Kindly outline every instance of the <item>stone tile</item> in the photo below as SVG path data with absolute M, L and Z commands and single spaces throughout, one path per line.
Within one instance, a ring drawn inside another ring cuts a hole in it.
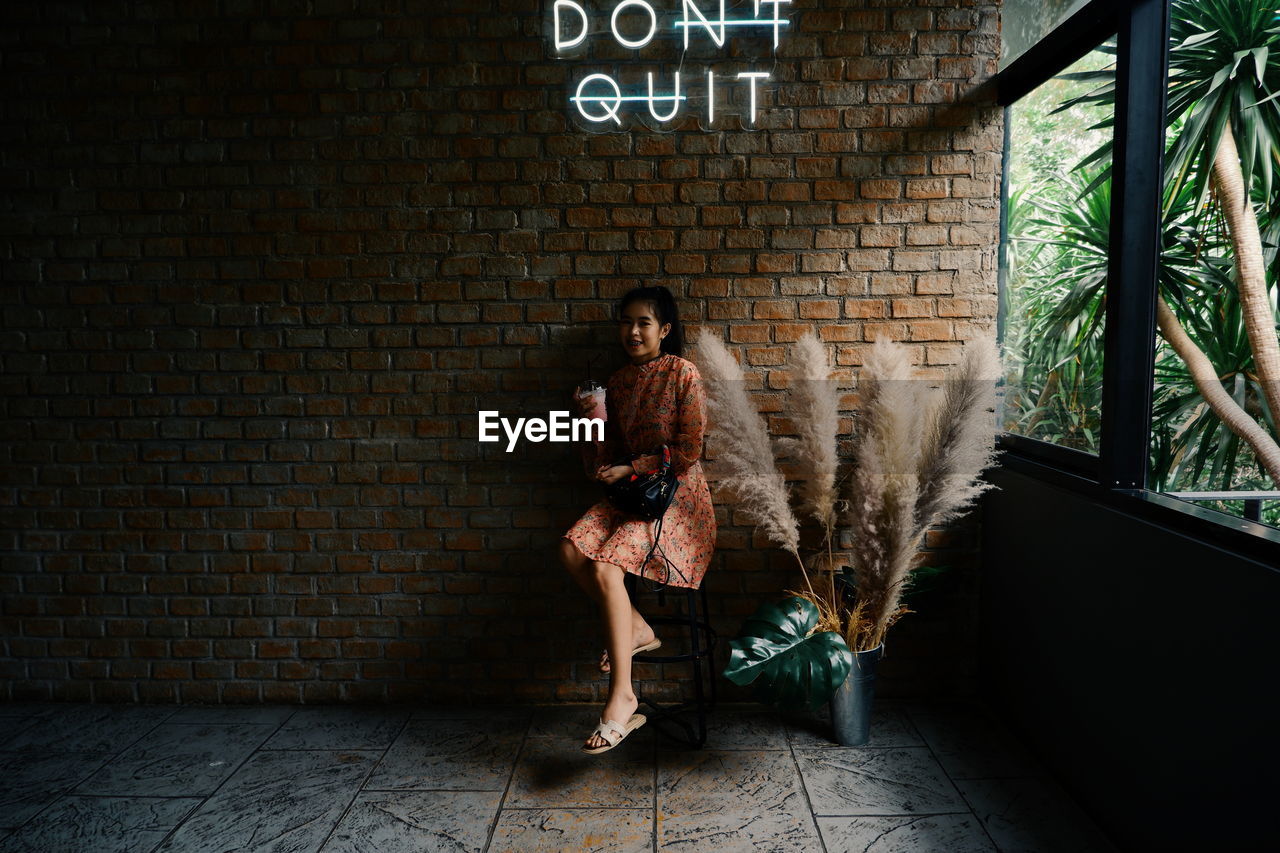
M 1041 772 L 1039 764 L 1002 724 L 978 710 L 958 708 L 944 714 L 929 713 L 918 710 L 911 712 L 912 721 L 951 778 L 962 779 L 1039 776 Z
M 39 716 L 20 717 L 19 716 L 0 718 L 0 741 L 18 742 L 19 737 L 24 733 L 34 728 L 43 718 Z
M 897 706 L 873 706 L 872 715 L 869 748 L 894 747 L 917 747 L 925 745 L 925 741 L 916 730 L 904 709 Z M 835 740 L 828 710 L 824 708 L 813 714 L 793 714 L 786 717 L 788 737 L 792 746 L 804 749 L 841 747 Z
M 157 850 L 187 853 L 221 853 L 225 851 L 306 851 L 318 849 L 342 816 L 379 755 L 375 752 L 289 751 L 259 751 L 231 777 Z
M 807 805 L 793 759 L 788 752 L 729 751 L 659 752 L 658 765 L 657 823 L 659 849 L 701 851 L 709 849 L 791 851 L 806 853 L 820 847 L 817 831 Z
M 756 708 L 716 708 L 707 717 L 707 740 L 702 748 L 712 750 L 786 750 L 788 746 L 785 724 L 779 714 L 773 711 Z M 658 737 L 657 742 L 659 749 L 687 749 L 691 748 L 665 737 Z M 684 717 L 696 728 L 696 716 L 689 714 Z
M 259 725 L 194 725 L 165 723 L 157 727 L 77 787 L 76 793 L 98 795 L 173 796 L 208 796 L 269 736 L 271 728 Z
M 369 792 L 361 792 L 320 853 L 425 853 L 482 853 L 502 800 L 501 792 L 429 792 L 413 791 Z
M 167 722 L 200 725 L 221 725 L 248 724 L 278 726 L 286 721 L 299 709 L 294 706 L 260 705 L 210 706 L 192 705 L 183 707 Z
M 0 853 L 132 853 L 152 850 L 164 836 L 200 803 L 200 798 L 101 797 L 67 796 L 62 798 L 0 843 Z
M 654 747 L 646 726 L 634 732 L 614 749 L 599 755 L 581 753 L 582 732 L 572 738 L 531 738 L 525 743 L 508 792 L 505 807 L 535 808 L 540 807 L 652 807 L 654 790 Z
M 541 706 L 534 709 L 528 732 L 529 738 L 555 738 L 584 741 L 589 733 L 593 730 L 599 719 L 601 705 L 568 705 L 566 706 Z
M 357 749 L 384 750 L 390 745 L 409 718 L 409 709 L 388 709 L 372 707 L 299 708 L 289 719 L 266 743 L 263 749 Z
M 860 817 L 821 817 L 817 819 L 827 853 L 924 853 L 929 850 L 944 853 L 996 853 L 996 848 L 977 819 L 970 814 L 950 815 Z
M 953 813 L 967 811 L 967 806 L 938 763 L 925 748 L 834 748 L 822 749 L 794 750 L 815 815 L 850 815 L 855 816 Z
M 497 705 L 438 705 L 440 706 L 411 707 L 411 720 L 438 719 L 455 719 L 474 720 L 485 719 L 506 720 L 509 724 L 512 719 L 527 722 L 534 710 L 527 706 Z
M 653 849 L 653 809 L 524 809 L 504 808 L 500 817 L 488 853 L 563 853 L 570 851 L 586 853 L 647 853 Z
M 1057 783 L 1035 778 L 962 780 L 955 783 L 1002 853 L 1115 853 L 1116 849 L 1089 817 Z
M 417 789 L 425 790 L 505 790 L 527 725 L 505 727 L 494 720 L 438 719 L 413 719 L 401 732 L 364 787 L 369 790 Z
M 658 849 L 664 851 L 686 851 L 690 853 L 741 851 L 768 851 L 772 853 L 813 853 L 822 847 L 811 813 L 802 807 L 772 810 L 762 813 L 739 809 L 727 809 L 705 814 L 658 817 Z
M 685 752 L 663 752 L 658 755 L 658 809 L 666 814 L 714 810 L 725 806 L 740 805 L 763 810 L 803 798 L 794 760 L 785 752 L 714 751 L 702 750 Z
M 174 715 L 175 708 L 168 706 L 145 706 L 74 704 L 40 716 L 35 723 L 4 739 L 0 746 L 0 751 L 62 752 L 73 753 L 98 752 L 116 752 L 132 744 L 160 723 Z
M 107 753 L 78 753 L 0 753 L 0 826 L 11 828 L 18 827 L 46 805 L 74 787 L 102 766 L 109 757 Z
M 49 714 L 68 707 L 68 703 L 15 701 L 17 702 L 0 702 L 0 717 L 32 717 L 45 716 Z

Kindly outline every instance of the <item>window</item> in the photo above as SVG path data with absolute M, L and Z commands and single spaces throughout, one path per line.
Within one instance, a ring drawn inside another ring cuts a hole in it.
M 1104 301 L 1108 268 L 1111 185 L 1110 174 L 1114 113 L 1114 40 L 1110 40 L 1008 107 L 1004 185 L 1005 236 L 1001 248 L 1001 337 L 1006 376 L 1002 427 L 1009 432 L 1096 454 L 1099 450 L 1103 371 Z
M 1273 9 L 1256 0 L 1226 3 L 1174 0 L 1171 10 L 1160 286 L 1160 326 L 1154 384 L 1149 487 L 1223 511 L 1280 527 L 1280 430 L 1280 361 L 1276 336 L 1277 247 L 1280 242 L 1280 183 L 1272 173 L 1275 141 L 1280 140 L 1280 105 L 1273 99 L 1280 91 L 1280 39 Z
M 1085 5 L 1086 0 L 1005 0 L 1001 8 L 1001 29 L 1002 37 L 999 67 L 1003 69 L 1020 57 L 1030 48 Z
M 1280 554 L 1280 287 L 1280 94 L 1280 15 L 1258 0 L 1128 0 L 1090 0 L 1002 68 L 996 79 L 1000 102 L 1007 107 L 1005 222 L 1001 249 L 1001 328 L 1007 357 L 1003 444 L 1013 467 L 1091 492 L 1098 500 L 1268 561 Z M 1238 149 L 1213 168 L 1225 127 Z

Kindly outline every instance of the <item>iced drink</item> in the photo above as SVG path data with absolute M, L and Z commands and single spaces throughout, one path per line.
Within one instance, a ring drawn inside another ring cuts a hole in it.
M 591 397 L 593 401 L 592 407 L 588 412 L 586 417 L 603 421 L 607 420 L 606 399 L 606 389 L 596 381 L 588 379 L 577 389 L 577 395 L 580 399 L 586 397 Z

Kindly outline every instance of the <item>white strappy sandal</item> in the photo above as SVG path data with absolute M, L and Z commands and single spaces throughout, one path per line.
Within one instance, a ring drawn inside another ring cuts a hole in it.
M 589 748 L 584 744 L 581 750 L 587 754 L 598 754 L 612 749 L 624 740 L 629 734 L 645 724 L 647 720 L 645 715 L 637 713 L 631 716 L 625 727 L 614 720 L 602 720 L 593 732 L 588 737 L 588 741 L 592 735 L 597 735 L 605 741 L 607 745 L 593 748 Z

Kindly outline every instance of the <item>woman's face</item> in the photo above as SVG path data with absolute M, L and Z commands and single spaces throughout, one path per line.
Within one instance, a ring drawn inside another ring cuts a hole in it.
M 653 304 L 640 301 L 633 301 L 622 309 L 619 322 L 620 341 L 633 363 L 639 364 L 657 357 L 661 352 L 661 340 L 672 330 L 669 323 L 663 324 L 658 321 Z

